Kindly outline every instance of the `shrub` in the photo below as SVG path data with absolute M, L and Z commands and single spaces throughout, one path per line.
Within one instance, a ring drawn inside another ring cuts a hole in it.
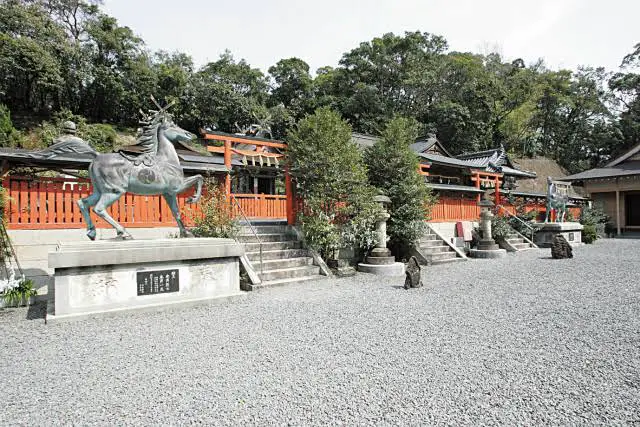
M 19 283 L 18 286 L 8 288 L 3 291 L 0 296 L 3 299 L 7 306 L 16 307 L 14 306 L 26 305 L 29 303 L 29 299 L 37 294 L 37 291 L 33 287 L 33 283 L 31 279 L 27 279 L 23 278 Z
M 606 223 L 610 218 L 605 214 L 603 210 L 599 208 L 594 206 L 592 207 L 584 206 L 581 212 L 580 223 L 584 225 L 595 225 L 601 223 Z
M 239 225 L 233 214 L 231 206 L 228 201 L 224 191 L 214 180 L 206 184 L 204 193 L 199 204 L 201 211 L 198 215 L 194 215 L 194 220 L 195 226 L 191 231 L 198 237 L 208 237 L 233 238 L 239 233 Z
M 497 241 L 502 241 L 506 239 L 511 232 L 512 234 L 512 229 L 510 224 L 509 219 L 505 218 L 506 217 L 496 215 L 492 219 L 491 224 L 492 222 L 492 238 Z
M 584 206 L 581 212 L 580 222 L 584 227 L 582 231 L 582 238 L 583 242 L 588 244 L 592 243 L 601 235 L 605 235 L 606 225 L 609 221 L 609 217 L 605 214 L 603 210 L 597 207 L 592 207 Z
M 596 241 L 598 237 L 596 226 L 591 224 L 586 224 L 588 225 L 584 225 L 584 227 L 582 231 L 582 241 L 587 244 L 590 244 Z
M 341 247 L 342 244 L 339 227 L 335 222 L 334 217 L 320 209 L 309 208 L 298 217 L 304 234 L 305 241 L 309 248 L 313 249 L 319 252 L 322 257 L 327 258 L 330 256 L 331 252 Z
M 6 229 L 7 221 L 6 217 L 6 213 L 7 207 L 9 203 L 9 197 L 6 189 L 2 186 L 0 186 L 0 218 L 1 226 Z M 11 256 L 10 249 L 7 245 L 2 244 L 0 248 L 0 262 L 4 262 L 7 258 Z M 0 240 L 4 242 L 4 239 Z M 9 238 L 8 234 L 6 237 Z
M 289 170 L 296 184 L 296 195 L 304 201 L 304 211 L 298 217 L 307 244 L 325 257 L 330 256 L 331 252 L 343 246 L 352 245 L 367 250 L 374 245 L 373 227 L 381 209 L 373 200 L 376 190 L 367 183 L 367 172 L 359 150 L 351 138 L 351 127 L 335 112 L 327 108 L 322 108 L 304 118 L 288 133 L 288 164 Z
M 0 103 L 0 146 L 7 147 L 22 147 L 25 143 L 26 139 L 23 133 L 14 128 L 12 120 L 11 121 L 10 110 L 4 105 Z
M 431 208 L 436 202 L 436 198 L 432 195 L 423 178 L 418 172 L 419 160 L 410 147 L 418 135 L 418 123 L 413 119 L 397 117 L 388 122 L 381 136 L 372 147 L 368 148 L 365 153 L 365 161 L 367 165 L 369 183 L 377 188 L 391 199 L 389 210 L 391 216 L 387 224 L 387 230 L 391 246 L 398 257 L 402 257 L 407 248 L 411 246 L 425 233 L 425 221 L 428 217 Z
M 606 236 L 609 237 L 615 236 L 617 229 L 614 223 L 610 221 L 607 221 L 605 224 L 604 231 Z

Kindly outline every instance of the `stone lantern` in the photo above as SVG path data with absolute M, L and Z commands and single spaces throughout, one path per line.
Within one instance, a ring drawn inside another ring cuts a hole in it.
M 477 204 L 480 208 L 480 225 L 481 239 L 476 249 L 470 249 L 470 256 L 478 258 L 498 258 L 506 256 L 506 250 L 498 248 L 499 246 L 492 237 L 492 228 L 491 221 L 494 216 L 491 209 L 494 205 L 491 201 L 484 199 Z
M 379 257 L 389 257 L 391 254 L 387 246 L 386 221 L 390 218 L 390 214 L 386 210 L 391 201 L 389 197 L 382 195 L 374 196 L 374 201 L 379 203 L 382 207 L 382 211 L 377 219 L 376 226 L 376 232 L 378 236 L 378 242 L 372 251 L 370 256 Z
M 400 262 L 396 262 L 390 251 L 387 247 L 386 221 L 391 217 L 386 208 L 391 202 L 389 197 L 382 195 L 374 196 L 374 201 L 381 205 L 382 211 L 376 222 L 376 232 L 378 235 L 378 242 L 365 259 L 365 263 L 358 263 L 358 271 L 387 276 L 402 276 L 406 273 L 404 264 Z

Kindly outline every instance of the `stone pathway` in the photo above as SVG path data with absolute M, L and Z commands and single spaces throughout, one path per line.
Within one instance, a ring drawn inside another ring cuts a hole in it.
M 0 310 L 0 334 L 3 348 L 0 381 L 2 396 L 1 425 L 103 424 L 182 424 L 196 422 L 219 425 L 434 424 L 640 424 L 640 240 L 603 240 L 576 249 L 571 260 L 551 260 L 549 250 L 532 250 L 495 260 L 480 260 L 423 268 L 423 288 L 403 290 L 404 278 L 384 279 L 362 274 L 351 278 L 333 279 L 256 292 L 232 300 L 193 307 L 45 325 L 37 309 Z

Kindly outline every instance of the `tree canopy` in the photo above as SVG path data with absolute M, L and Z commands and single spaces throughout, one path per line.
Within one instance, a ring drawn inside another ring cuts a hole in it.
M 198 67 L 186 52 L 150 52 L 141 37 L 102 10 L 100 0 L 0 0 L 0 104 L 6 105 L 17 127 L 25 126 L 67 110 L 92 122 L 135 126 L 139 108 L 147 108 L 149 95 L 177 103 L 174 112 L 179 123 L 195 132 L 204 127 L 230 132 L 255 122 L 270 122 L 276 137 L 283 138 L 292 125 L 322 106 L 338 111 L 356 132 L 381 135 L 387 122 L 397 115 L 417 120 L 420 133 L 435 132 L 444 145 L 454 154 L 504 145 L 509 151 L 522 155 L 543 155 L 551 157 L 572 172 L 596 166 L 640 141 L 640 43 L 633 47 L 614 74 L 592 65 L 574 70 L 551 70 L 541 61 L 527 65 L 521 58 L 509 62 L 499 55 L 451 51 L 444 37 L 420 31 L 381 35 L 344 53 L 337 67 L 322 67 L 313 73 L 303 58 L 281 58 L 265 73 L 227 51 L 216 60 Z

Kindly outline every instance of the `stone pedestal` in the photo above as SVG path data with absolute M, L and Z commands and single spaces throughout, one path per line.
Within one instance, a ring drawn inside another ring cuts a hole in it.
M 244 253 L 243 248 L 231 239 L 203 238 L 117 241 L 100 241 L 59 246 L 56 252 L 49 252 L 49 267 L 54 269 L 54 283 L 49 291 L 48 316 L 51 320 L 124 310 L 149 308 L 183 303 L 190 303 L 241 294 L 239 279 L 239 257 Z
M 556 235 L 562 235 L 569 244 L 573 246 L 583 245 L 581 235 L 583 227 L 580 223 L 574 222 L 569 222 L 553 223 L 549 223 L 536 223 L 532 224 L 536 227 L 535 241 L 536 245 L 541 248 L 550 248 L 552 244 L 553 240 Z
M 327 259 L 326 262 L 327 266 L 333 270 L 334 274 L 338 277 L 348 277 L 352 276 L 356 274 L 355 268 L 350 265 L 349 260 L 345 259 Z
M 498 258 L 505 257 L 507 253 L 505 249 L 500 249 L 498 244 L 493 240 L 492 235 L 491 218 L 492 220 L 493 215 L 490 209 L 494 204 L 489 201 L 483 200 L 478 204 L 481 208 L 480 221 L 480 225 L 482 236 L 477 248 L 470 249 L 469 256 L 476 258 Z
M 365 263 L 358 263 L 358 270 L 362 272 L 372 273 L 374 274 L 386 276 L 403 276 L 405 273 L 405 267 L 404 263 L 396 262 L 394 257 L 393 257 L 388 249 L 384 248 L 375 248 L 371 251 L 370 255 L 365 258 Z

